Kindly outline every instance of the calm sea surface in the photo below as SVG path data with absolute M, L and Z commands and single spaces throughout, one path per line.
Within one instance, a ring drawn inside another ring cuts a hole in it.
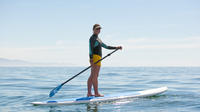
M 82 70 L 86 68 L 83 67 L 0 67 L 0 112 L 113 112 L 111 111 L 118 112 L 200 112 L 200 67 L 121 67 L 106 67 L 102 68 L 100 73 L 99 80 L 99 89 L 101 94 L 107 94 L 143 90 L 166 86 L 170 89 L 166 92 L 158 96 L 147 98 L 141 98 L 118 101 L 106 103 L 94 104 L 90 104 L 70 105 L 50 107 L 46 106 L 34 106 L 29 103 L 36 101 L 41 101 L 49 99 L 48 96 L 49 93 L 52 89 L 68 79 Z M 62 89 L 51 99 L 58 99 L 75 98 L 79 97 L 86 96 L 87 86 L 87 80 L 90 71 L 89 70 L 72 80 L 62 87 Z

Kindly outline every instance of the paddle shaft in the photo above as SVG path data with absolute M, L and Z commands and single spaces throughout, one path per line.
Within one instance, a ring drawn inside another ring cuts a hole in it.
M 89 66 L 80 72 L 69 79 L 61 84 L 62 85 L 66 84 L 68 82 L 76 77 L 90 68 L 91 68 L 91 65 Z M 101 59 L 94 63 L 95 64 L 96 64 L 104 59 L 112 54 L 118 50 L 120 49 L 115 49 L 115 50 L 105 56 Z

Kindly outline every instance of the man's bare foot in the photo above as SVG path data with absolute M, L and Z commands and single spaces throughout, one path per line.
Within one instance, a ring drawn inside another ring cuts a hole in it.
M 104 95 L 99 94 L 95 94 L 95 97 L 104 97 Z
M 96 95 L 91 94 L 87 94 L 87 97 L 95 96 Z

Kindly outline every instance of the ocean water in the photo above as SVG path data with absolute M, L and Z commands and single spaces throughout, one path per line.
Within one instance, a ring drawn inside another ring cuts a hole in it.
M 49 92 L 55 87 L 65 81 L 85 68 L 86 67 L 0 67 L 0 112 L 113 112 L 181 112 L 200 112 L 200 67 L 105 67 L 101 68 L 99 79 L 99 90 L 101 94 L 107 94 L 143 90 L 166 86 L 170 89 L 167 92 L 153 97 L 143 98 L 138 98 L 118 101 L 96 104 L 88 104 L 72 105 L 56 106 L 52 107 L 48 106 L 33 106 L 30 102 L 47 100 Z M 90 69 L 79 76 L 67 83 L 62 88 L 52 99 L 76 98 L 79 97 L 86 96 L 87 92 L 87 78 L 89 77 Z

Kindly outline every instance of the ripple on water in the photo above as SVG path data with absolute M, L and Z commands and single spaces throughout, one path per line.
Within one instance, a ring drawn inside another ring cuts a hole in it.
M 0 111 L 5 112 L 13 111 L 28 112 L 35 111 L 39 112 L 48 111 L 54 112 L 75 111 L 90 111 L 107 112 L 114 111 L 129 112 L 133 111 L 138 112 L 149 112 L 166 111 L 175 112 L 173 111 L 198 112 L 200 109 L 200 85 L 200 79 L 199 75 L 200 71 L 200 68 L 174 67 L 142 67 L 106 68 L 101 68 L 101 73 L 99 79 L 99 89 L 101 93 L 105 94 L 109 94 L 142 90 L 164 86 L 168 86 L 170 90 L 160 95 L 151 97 L 134 99 L 129 101 L 130 100 L 111 102 L 91 105 L 89 106 L 84 104 L 82 105 L 58 106 L 52 107 L 44 107 L 38 106 L 36 107 L 30 104 L 30 102 L 48 100 L 48 95 L 51 90 L 75 74 L 79 71 L 84 69 L 79 67 L 60 67 L 33 67 L 28 68 L 24 67 L 12 68 L 0 68 L 0 76 L 1 74 L 0 83 L 0 89 L 1 87 L 0 96 L 1 101 L 0 104 Z M 52 99 L 61 99 L 81 97 L 86 95 L 87 91 L 87 85 L 88 71 L 87 75 L 83 74 L 66 84 L 62 88 Z M 68 75 L 65 74 L 67 70 Z

